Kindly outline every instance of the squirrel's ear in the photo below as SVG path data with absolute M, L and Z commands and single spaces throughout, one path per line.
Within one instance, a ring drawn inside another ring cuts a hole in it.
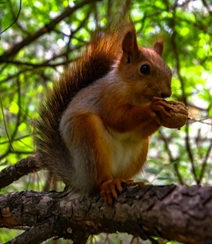
M 123 56 L 126 56 L 127 58 L 127 62 L 130 63 L 133 58 L 138 54 L 138 46 L 136 38 L 136 34 L 134 30 L 132 31 L 127 32 L 123 40 L 122 44 Z
M 161 57 L 163 50 L 163 42 L 157 42 L 154 44 L 154 48 L 153 48 L 155 52 L 159 54 Z

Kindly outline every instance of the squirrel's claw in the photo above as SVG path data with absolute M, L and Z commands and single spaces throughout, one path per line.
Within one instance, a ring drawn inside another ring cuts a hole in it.
M 113 203 L 115 198 L 116 200 L 118 196 L 118 195 L 123 189 L 122 184 L 133 185 L 138 185 L 143 186 L 146 184 L 143 182 L 134 182 L 133 180 L 129 180 L 119 179 L 115 178 L 102 183 L 99 187 L 99 190 L 102 197 L 104 201 L 105 202 L 109 205 L 111 206 Z
M 109 205 L 112 205 L 114 199 L 117 199 L 117 191 L 119 194 L 122 190 L 123 189 L 121 184 L 124 182 L 125 182 L 125 180 L 119 179 L 112 179 L 102 183 L 99 187 L 99 190 L 102 197 L 104 201 L 105 202 Z

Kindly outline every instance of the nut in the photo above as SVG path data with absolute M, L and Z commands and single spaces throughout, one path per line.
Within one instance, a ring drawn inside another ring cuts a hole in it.
M 187 122 L 188 118 L 188 108 L 183 104 L 179 102 L 173 101 L 167 101 L 171 108 L 169 112 L 170 116 L 171 117 L 166 117 L 162 122 L 162 126 L 164 126 L 170 128 L 181 128 Z

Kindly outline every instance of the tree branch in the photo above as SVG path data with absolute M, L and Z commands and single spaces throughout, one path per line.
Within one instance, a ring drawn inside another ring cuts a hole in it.
M 0 221 L 0 226 L 10 228 L 16 226 L 25 226 L 32 227 L 12 241 L 16 243 L 39 243 L 47 238 L 53 237 L 64 238 L 75 240 L 82 240 L 75 243 L 84 243 L 90 234 L 97 234 L 102 232 L 113 233 L 117 231 L 124 232 L 147 239 L 151 236 L 156 236 L 168 239 L 176 240 L 184 243 L 197 244 L 209 244 L 212 238 L 212 187 L 189 186 L 180 186 L 170 185 L 168 186 L 131 186 L 125 187 L 122 193 L 115 202 L 113 207 L 106 205 L 98 195 L 91 197 L 82 197 L 69 191 L 58 193 L 54 192 L 44 193 L 28 191 L 19 193 L 11 193 L 0 196 L 0 206 L 1 210 Z
M 12 25 L 16 23 L 19 17 L 21 10 L 22 4 L 22 0 L 20 0 L 18 14 L 17 12 L 17 16 L 14 16 L 14 21 L 6 28 L 2 31 L 1 30 L 0 35 L 8 30 Z
M 98 1 L 99 0 L 85 0 L 81 2 L 76 4 L 74 7 L 68 7 L 58 16 L 40 29 L 36 32 L 35 33 L 28 36 L 20 42 L 14 45 L 9 49 L 3 53 L 0 57 L 0 63 L 5 62 L 12 56 L 16 55 L 20 50 L 31 43 L 37 39 L 41 36 L 47 33 L 52 31 L 58 23 L 73 13 L 78 9 L 87 4 L 90 3 Z
M 12 165 L 4 169 L 0 172 L 0 189 L 5 187 L 9 185 L 23 176 L 33 172 L 35 172 L 41 169 L 41 167 L 39 163 L 37 162 L 33 156 L 29 156 L 29 157 L 22 159 L 14 165 Z

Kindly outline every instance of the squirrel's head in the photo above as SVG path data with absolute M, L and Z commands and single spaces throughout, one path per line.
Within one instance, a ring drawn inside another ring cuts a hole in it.
M 161 56 L 163 51 L 163 42 L 156 42 L 153 48 L 146 48 L 138 46 L 135 30 L 133 27 L 131 30 L 127 31 L 123 39 L 122 44 L 122 56 L 118 65 L 118 73 L 131 91 L 131 99 L 136 103 L 140 104 L 140 105 L 149 103 L 153 97 L 160 97 L 165 98 L 171 96 L 171 81 L 172 73 L 170 69 L 163 60 Z

